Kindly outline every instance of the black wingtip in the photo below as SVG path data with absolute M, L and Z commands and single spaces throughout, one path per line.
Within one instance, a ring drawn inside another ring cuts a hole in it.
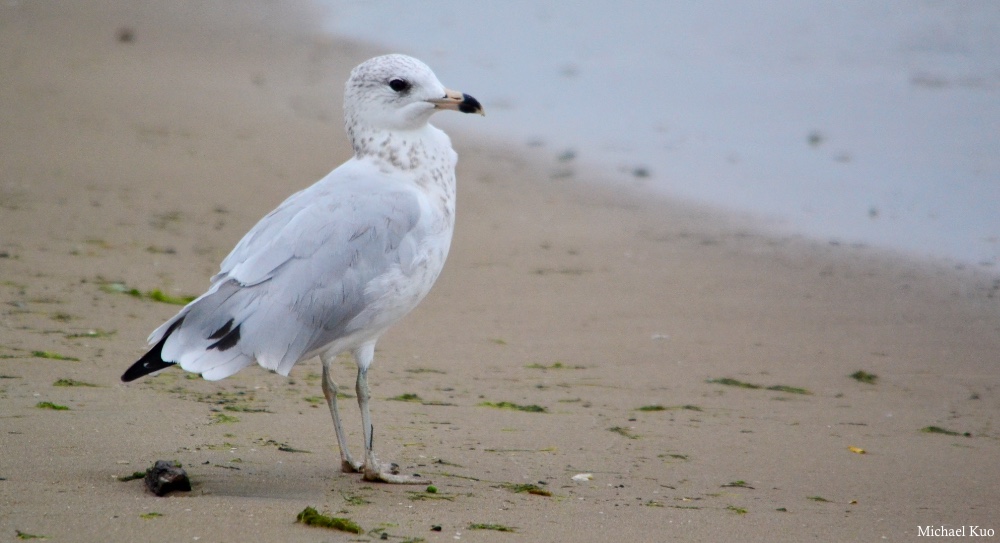
M 121 382 L 130 382 L 149 374 L 176 364 L 172 362 L 166 362 L 159 359 L 159 353 L 151 352 L 144 356 L 130 367 L 126 371 L 121 377 Z
M 183 321 L 183 317 L 172 324 L 158 343 L 148 352 L 125 371 L 121 378 L 121 382 L 130 382 L 149 374 L 176 364 L 173 362 L 166 361 L 162 359 L 162 350 L 167 339 L 173 332 Z

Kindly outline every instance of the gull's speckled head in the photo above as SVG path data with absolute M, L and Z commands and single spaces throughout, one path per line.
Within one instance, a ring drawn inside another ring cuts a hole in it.
M 377 130 L 412 130 L 424 125 L 435 111 L 442 109 L 450 109 L 467 113 L 483 113 L 482 107 L 476 99 L 468 95 L 445 88 L 426 64 L 414 58 L 397 53 L 373 58 L 354 68 L 345 86 L 344 108 L 347 127 L 349 132 L 358 125 Z

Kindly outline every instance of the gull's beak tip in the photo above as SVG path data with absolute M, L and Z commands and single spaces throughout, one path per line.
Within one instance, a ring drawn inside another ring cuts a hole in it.
M 477 113 L 485 117 L 484 110 L 480 102 L 470 95 L 449 89 L 446 89 L 445 96 L 439 99 L 428 100 L 438 109 L 448 109 L 462 112 L 463 113 Z
M 479 101 L 470 95 L 463 93 L 462 96 L 462 100 L 459 105 L 459 111 L 466 113 L 477 113 L 485 117 L 485 112 Z

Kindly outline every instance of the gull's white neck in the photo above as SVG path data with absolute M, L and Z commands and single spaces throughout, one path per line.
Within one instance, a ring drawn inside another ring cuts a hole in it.
M 356 159 L 371 159 L 395 170 L 406 171 L 421 168 L 432 168 L 443 167 L 453 169 L 457 158 L 451 146 L 450 138 L 442 131 L 429 124 L 425 124 L 419 128 L 411 130 L 373 130 L 362 125 L 347 126 L 347 131 Z
M 457 161 L 457 156 L 446 133 L 429 124 L 413 130 L 371 130 L 357 123 L 347 129 L 355 155 L 355 160 L 369 162 L 383 173 L 406 177 L 425 193 L 448 225 L 453 225 L 456 194 L 455 168 Z

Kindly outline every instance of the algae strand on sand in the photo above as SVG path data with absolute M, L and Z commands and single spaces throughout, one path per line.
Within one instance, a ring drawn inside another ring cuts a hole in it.
M 315 508 L 308 506 L 297 515 L 296 521 L 306 525 L 331 529 L 358 534 L 364 534 L 363 529 L 356 523 L 346 518 L 333 517 L 321 514 Z

